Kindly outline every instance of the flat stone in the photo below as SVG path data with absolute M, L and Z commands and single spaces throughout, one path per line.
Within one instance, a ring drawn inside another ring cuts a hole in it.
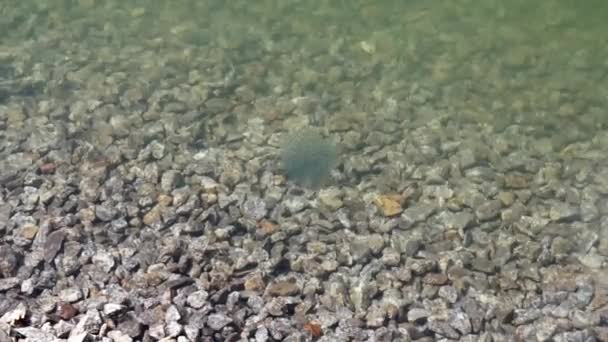
M 222 329 L 229 324 L 233 322 L 233 320 L 229 317 L 224 314 L 218 313 L 213 313 L 215 314 L 210 314 L 207 320 L 207 325 L 212 329 L 216 331 L 218 331 Z
M 390 217 L 398 215 L 402 213 L 403 209 L 400 202 L 401 199 L 399 195 L 379 195 L 374 198 L 374 202 L 381 212 L 384 217 Z
M 291 296 L 299 294 L 301 290 L 300 286 L 297 284 L 295 279 L 289 278 L 289 279 L 274 281 L 270 284 L 268 286 L 266 290 L 266 294 L 272 296 Z

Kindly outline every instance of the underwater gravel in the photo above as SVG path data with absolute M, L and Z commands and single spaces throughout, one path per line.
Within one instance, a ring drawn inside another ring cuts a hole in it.
M 21 339 L 29 341 L 364 341 L 596 341 L 608 340 L 608 280 L 603 272 L 608 254 L 608 173 L 605 168 L 608 132 L 599 129 L 583 141 L 558 142 L 540 137 L 531 126 L 514 123 L 500 127 L 462 119 L 443 105 L 439 90 L 449 88 L 456 98 L 462 89 L 447 79 L 424 85 L 404 80 L 396 92 L 392 74 L 371 76 L 362 72 L 378 67 L 374 60 L 351 66 L 341 62 L 352 50 L 317 58 L 331 66 L 327 77 L 315 68 L 306 51 L 293 50 L 290 57 L 308 68 L 284 67 L 284 77 L 270 72 L 271 63 L 291 48 L 287 40 L 270 52 L 261 48 L 239 58 L 232 48 L 198 47 L 194 71 L 184 64 L 181 50 L 154 57 L 158 61 L 132 78 L 125 66 L 149 57 L 145 46 L 117 47 L 94 52 L 111 59 L 115 72 L 93 56 L 95 47 L 64 42 L 52 31 L 46 43 L 84 63 L 77 65 L 32 64 L 20 69 L 22 61 L 34 60 L 35 50 L 19 47 L 3 54 L 14 93 L 0 88 L 0 244 L 0 341 Z M 310 190 L 289 180 L 280 159 L 286 133 L 320 126 L 341 146 L 326 187 Z M 380 84 L 388 84 L 386 94 L 371 93 Z M 251 49 L 251 42 L 234 42 L 236 47 Z

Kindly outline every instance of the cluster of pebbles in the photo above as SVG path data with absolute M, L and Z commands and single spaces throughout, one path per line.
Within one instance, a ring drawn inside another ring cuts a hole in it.
M 188 21 L 175 26 L 170 37 L 136 40 L 118 34 L 148 23 L 146 10 L 107 6 L 103 11 L 132 19 L 132 27 L 97 25 L 81 20 L 52 25 L 54 11 L 46 7 L 32 14 L 39 24 L 48 15 L 48 30 L 40 33 L 29 20 L 23 24 L 34 38 L 0 46 L 0 341 L 256 341 L 608 341 L 608 277 L 605 273 L 608 251 L 608 133 L 599 121 L 588 131 L 608 90 L 595 88 L 596 101 L 587 106 L 556 79 L 542 79 L 555 63 L 546 49 L 547 61 L 529 60 L 539 52 L 524 48 L 491 63 L 487 59 L 490 46 L 458 46 L 459 33 L 408 40 L 405 61 L 388 58 L 397 52 L 382 44 L 387 36 L 337 38 L 344 31 L 328 26 L 326 40 L 313 41 L 297 18 L 290 25 L 262 19 L 268 31 L 214 37 L 211 23 L 195 35 Z M 337 163 L 324 187 L 313 190 L 287 179 L 280 157 L 289 133 L 315 125 L 339 144 Z M 443 57 L 427 59 L 432 39 L 444 43 L 436 49 L 454 49 L 454 56 L 472 56 L 470 75 Z M 419 33 L 436 29 L 424 8 L 405 19 Z M 543 82 L 552 83 L 544 97 L 535 95 L 512 102 L 509 95 L 533 91 Z M 590 55 L 580 52 L 581 61 L 565 72 L 584 71 Z M 547 123 L 546 112 L 556 111 L 561 121 Z M 476 78 L 489 67 L 493 71 L 483 83 Z M 95 1 L 80 1 L 81 6 L 95 6 Z M 109 44 L 123 38 L 129 44 Z M 568 133 L 549 129 L 568 127 Z

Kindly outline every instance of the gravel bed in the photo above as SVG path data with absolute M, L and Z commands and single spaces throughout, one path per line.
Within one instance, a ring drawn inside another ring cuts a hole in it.
M 590 29 L 563 33 L 558 26 L 576 16 L 571 11 L 520 27 L 508 11 L 479 7 L 469 19 L 461 5 L 411 5 L 406 15 L 379 10 L 363 1 L 325 3 L 314 10 L 304 1 L 217 4 L 213 1 L 185 1 L 185 8 L 144 8 L 118 1 L 79 0 L 61 6 L 27 0 L 5 10 L 0 29 L 15 28 L 0 43 L 0 341 L 147 341 L 325 341 L 608 341 L 608 169 L 607 88 L 594 70 L 605 64 L 608 44 L 587 48 L 598 33 Z M 563 38 L 559 43 L 537 44 L 539 26 Z M 507 23 L 493 30 L 486 11 Z M 543 11 L 558 11 L 550 3 Z

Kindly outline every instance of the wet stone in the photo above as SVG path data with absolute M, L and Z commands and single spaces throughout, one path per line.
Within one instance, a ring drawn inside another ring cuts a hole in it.
M 182 176 L 179 171 L 174 170 L 170 170 L 163 173 L 160 180 L 161 190 L 167 193 L 171 192 L 174 189 L 183 186 L 184 181 Z
M 414 274 L 419 275 L 423 275 L 430 272 L 437 270 L 437 262 L 433 260 L 423 259 L 407 259 L 406 265 Z
M 466 149 L 460 150 L 457 156 L 458 156 L 458 163 L 463 170 L 466 169 L 470 168 L 476 165 L 477 163 L 476 152 L 469 148 Z
M 472 333 L 472 326 L 470 322 L 469 318 L 467 314 L 461 311 L 454 311 L 450 313 L 448 321 L 449 325 L 458 331 L 462 335 L 466 335 Z
M 496 265 L 491 261 L 484 258 L 475 258 L 471 261 L 471 265 L 474 270 L 480 271 L 485 273 L 490 274 L 494 273 L 496 270 Z
M 457 193 L 457 197 L 461 203 L 471 208 L 476 208 L 480 206 L 487 201 L 486 197 L 474 188 L 467 188 L 462 189 L 462 191 Z
M 96 205 L 95 208 L 95 214 L 98 219 L 104 222 L 108 222 L 111 221 L 117 216 L 118 212 L 113 206 L 103 204 L 101 205 Z
M 222 164 L 223 170 L 220 175 L 219 179 L 220 183 L 221 183 L 229 187 L 233 187 L 237 185 L 241 181 L 243 177 L 243 171 L 241 166 L 238 162 L 230 160 L 231 161 L 226 161 Z
M 176 214 L 179 215 L 187 215 L 191 213 L 196 209 L 200 207 L 200 201 L 198 197 L 193 195 L 189 197 L 187 201 L 176 209 Z
M 23 188 L 23 192 L 20 196 L 21 200 L 27 211 L 33 210 L 38 202 L 40 197 L 38 189 L 34 187 L 28 186 L 27 186 Z
M 33 278 L 29 278 L 22 282 L 21 287 L 21 292 L 26 294 L 31 295 L 34 291 L 36 288 L 35 283 L 34 285 L 34 280 Z
M 475 208 L 475 214 L 479 220 L 484 221 L 490 220 L 496 218 L 500 213 L 502 207 L 502 203 L 498 200 L 490 200 L 482 204 Z
M 218 204 L 221 209 L 225 209 L 229 206 L 238 202 L 239 200 L 238 196 L 236 194 L 232 194 L 228 195 L 223 193 L 220 193 L 218 197 Z
M 438 295 L 442 298 L 443 298 L 450 303 L 455 304 L 458 299 L 458 292 L 455 287 L 451 286 L 442 286 L 439 288 Z
M 70 331 L 74 329 L 74 325 L 66 321 L 62 320 L 53 326 L 53 328 L 57 337 L 63 337 L 68 336 Z
M 535 321 L 542 316 L 542 312 L 538 309 L 531 308 L 533 309 L 517 309 L 514 311 L 514 315 L 513 324 L 516 325 L 522 325 L 534 322 Z
M 266 293 L 271 296 L 292 296 L 297 294 L 301 291 L 300 286 L 296 283 L 295 279 L 287 279 L 283 280 L 280 280 L 270 283 L 266 290 Z
M 241 207 L 241 210 L 244 216 L 255 220 L 259 220 L 265 217 L 267 213 L 267 207 L 266 203 L 262 198 L 256 197 L 250 197 L 245 201 L 244 201 Z
M 343 206 L 342 195 L 341 191 L 338 188 L 332 187 L 327 189 L 323 189 L 319 191 L 318 197 L 320 204 L 326 208 L 331 211 L 335 211 L 339 209 Z
M 167 309 L 165 313 L 165 321 L 169 322 L 174 321 L 176 322 L 180 320 L 182 316 L 179 311 L 175 305 L 170 305 Z
M 580 215 L 580 211 L 578 207 L 564 202 L 560 202 L 558 203 L 554 203 L 551 207 L 549 211 L 549 216 L 552 221 L 561 222 L 569 222 L 578 219 Z
M 138 158 L 142 160 L 146 160 L 151 157 L 157 160 L 161 159 L 165 156 L 166 150 L 166 146 L 157 140 L 152 140 L 140 154 Z M 149 176 L 145 178 L 150 179 Z
M 207 320 L 207 325 L 212 329 L 217 331 L 222 329 L 229 324 L 230 324 L 234 321 L 231 318 L 224 314 L 220 313 L 210 314 Z
M 503 224 L 509 225 L 514 223 L 520 219 L 523 215 L 525 211 L 525 207 L 522 205 L 518 203 L 517 203 L 513 205 L 513 206 L 502 211 L 501 216 L 501 220 L 505 223 Z
M 366 321 L 368 327 L 377 328 L 383 325 L 387 315 L 386 310 L 382 307 L 378 305 L 373 305 L 367 310 Z
M 127 228 L 129 225 L 127 221 L 123 218 L 118 218 L 120 219 L 113 220 L 111 223 L 112 230 L 115 232 L 123 232 L 125 228 Z
M 399 265 L 401 259 L 400 258 L 400 254 L 396 249 L 392 248 L 385 248 L 382 255 L 381 259 L 384 264 L 388 266 L 395 266 Z
M 126 317 L 123 317 L 118 324 L 118 330 L 119 330 L 134 339 L 140 336 L 143 330 L 142 324 L 131 314 L 127 314 Z
M 116 315 L 125 311 L 126 307 L 126 306 L 120 304 L 114 303 L 108 303 L 103 306 L 103 311 L 104 315 L 111 317 Z
M 400 196 L 396 195 L 379 195 L 374 198 L 374 202 L 381 212 L 384 217 L 390 217 L 398 215 L 402 213 L 403 211 L 402 207 L 400 203 Z
M 131 337 L 124 333 L 118 330 L 112 330 L 107 333 L 107 336 L 113 340 L 115 342 L 132 342 L 133 340 Z
M 183 326 L 179 323 L 176 321 L 169 321 L 165 326 L 165 330 L 167 337 L 172 337 L 172 338 L 176 337 L 181 334 L 183 330 Z
M 83 317 L 82 315 L 71 334 L 95 333 L 98 333 L 103 322 L 100 314 L 97 310 L 93 309 L 89 309 Z
M 408 322 L 415 322 L 426 319 L 430 316 L 430 314 L 426 309 L 418 308 L 413 308 L 407 311 L 407 318 Z
M 551 253 L 556 256 L 565 255 L 569 254 L 569 253 L 574 249 L 575 245 L 571 240 L 563 238 L 564 237 L 556 236 L 558 237 L 554 238 L 551 244 Z
M 167 337 L 165 331 L 164 324 L 160 323 L 157 323 L 150 326 L 148 331 L 147 332 L 151 337 L 157 340 L 161 340 Z
M 14 328 L 15 332 L 25 337 L 28 341 L 37 342 L 53 341 L 56 340 L 53 334 L 34 327 L 24 327 L 20 328 Z
M 353 285 L 350 289 L 349 295 L 354 307 L 357 312 L 362 312 L 366 311 L 370 304 L 370 299 L 372 295 L 377 292 L 377 287 L 374 283 L 370 283 L 366 281 L 360 281 Z
M 595 206 L 595 201 L 589 200 L 584 200 L 583 202 L 582 200 L 580 207 L 580 211 L 581 219 L 585 222 L 590 222 L 595 220 L 599 218 L 600 217 L 600 213 L 596 205 Z
M 7 204 L 0 204 L 0 232 L 6 229 L 7 223 L 9 220 L 11 209 L 11 207 Z
M 429 274 L 425 274 L 422 280 L 425 283 L 431 285 L 443 285 L 447 283 L 448 279 L 447 275 L 440 273 L 427 273 Z
M 59 295 L 60 300 L 65 301 L 63 302 L 73 303 L 78 301 L 82 299 L 83 298 L 83 294 L 79 288 L 69 288 L 60 292 Z
M 230 105 L 231 105 L 229 100 L 224 98 L 210 98 L 205 102 L 205 106 L 208 112 L 212 114 L 216 114 L 222 112 L 223 112 L 228 109 Z
M 529 179 L 525 176 L 517 174 L 509 174 L 504 177 L 505 187 L 512 189 L 524 189 L 529 187 Z
M 308 205 L 308 201 L 305 199 L 299 196 L 290 196 L 285 199 L 284 198 L 284 203 L 285 207 L 289 210 L 290 213 L 294 214 L 299 212 L 305 209 Z
M 585 283 L 578 283 L 576 292 L 570 294 L 570 298 L 577 307 L 581 308 L 585 308 L 591 301 L 595 292 L 593 285 Z
M 201 308 L 206 304 L 207 304 L 207 299 L 210 295 L 206 292 L 208 291 L 201 290 L 200 291 L 196 291 L 191 293 L 188 297 L 187 302 L 190 306 L 196 309 L 200 309 Z
M 194 319 L 192 318 L 189 323 L 184 326 L 184 332 L 189 341 L 199 341 L 200 339 L 200 327 L 204 325 L 203 322 L 198 322 Z
M 544 318 L 539 320 L 534 324 L 536 331 L 536 337 L 538 341 L 550 341 L 554 334 L 557 332 L 558 326 L 555 320 L 551 318 Z
M 4 246 L 0 246 L 0 275 L 2 275 L 2 278 L 7 278 L 14 275 L 16 268 L 18 267 L 17 260 L 18 255 L 14 252 L 12 248 L 6 245 L 2 245 Z
M 110 253 L 103 251 L 98 251 L 93 258 L 93 263 L 103 271 L 103 272 L 108 273 L 113 269 L 116 263 L 116 262 L 114 258 Z
M 438 319 L 430 318 L 428 324 L 429 330 L 433 331 L 440 335 L 450 339 L 459 339 L 460 335 L 448 322 Z
M 426 220 L 427 218 L 435 212 L 436 208 L 434 205 L 430 204 L 420 203 L 403 211 L 401 216 L 404 221 L 412 224 Z
M 391 241 L 394 247 L 399 253 L 403 253 L 406 256 L 413 256 L 419 251 L 422 246 L 422 242 L 420 238 L 413 237 L 405 232 L 394 232 Z
M 574 327 L 581 329 L 587 327 L 598 326 L 600 322 L 601 318 L 597 312 L 591 312 L 580 310 L 574 310 L 570 312 L 569 318 L 570 318 L 572 322 Z

